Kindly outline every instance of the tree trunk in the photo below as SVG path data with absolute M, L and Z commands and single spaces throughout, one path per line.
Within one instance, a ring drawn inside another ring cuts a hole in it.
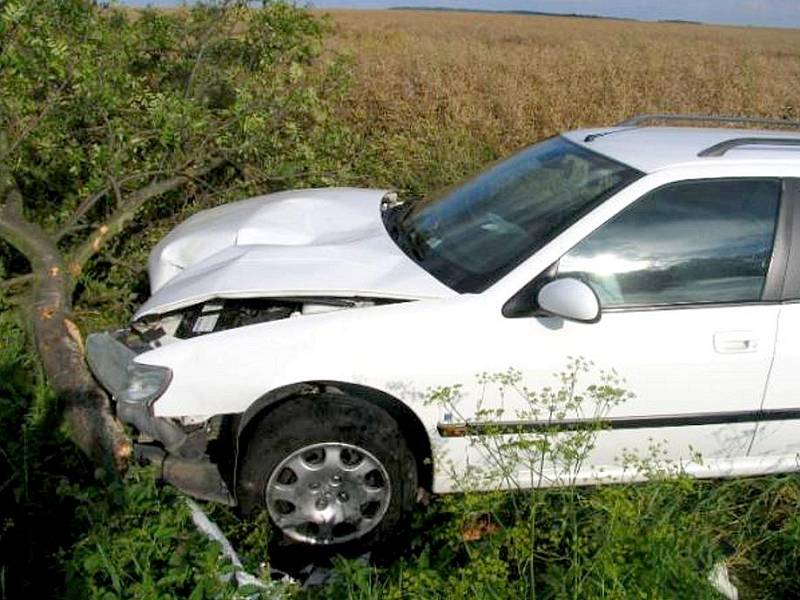
M 33 282 L 28 317 L 32 325 L 35 344 L 49 384 L 57 396 L 74 441 L 98 466 L 111 467 L 117 471 L 123 470 L 132 453 L 132 446 L 121 425 L 111 414 L 109 399 L 92 377 L 85 361 L 83 345 L 79 331 L 71 318 L 71 302 L 75 277 L 79 276 L 85 266 L 107 240 L 122 232 L 127 224 L 148 200 L 178 188 L 224 164 L 222 157 L 209 157 L 202 166 L 189 168 L 166 179 L 154 181 L 128 195 L 104 223 L 98 226 L 94 233 L 74 250 L 67 261 L 52 238 L 40 227 L 24 217 L 22 199 L 11 173 L 3 163 L 0 152 L 0 203 L 0 235 L 26 256 L 31 265 Z M 4 146 L 0 131 L 0 151 Z
M 41 228 L 25 219 L 21 212 L 21 202 L 18 191 L 5 180 L 6 202 L 0 206 L 0 234 L 21 252 L 31 263 L 33 282 L 27 316 L 31 322 L 35 344 L 49 384 L 58 399 L 74 441 L 96 465 L 120 471 L 124 469 L 131 454 L 132 446 L 121 425 L 112 415 L 108 398 L 92 377 L 84 359 L 83 345 L 78 329 L 71 319 L 71 282 L 60 251 Z

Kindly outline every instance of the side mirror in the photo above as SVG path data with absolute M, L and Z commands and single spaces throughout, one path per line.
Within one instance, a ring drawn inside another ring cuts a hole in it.
M 585 283 L 575 278 L 563 278 L 551 281 L 543 286 L 538 293 L 537 301 L 540 309 L 548 314 L 579 322 L 590 323 L 598 322 L 601 314 L 599 300 L 593 289 Z

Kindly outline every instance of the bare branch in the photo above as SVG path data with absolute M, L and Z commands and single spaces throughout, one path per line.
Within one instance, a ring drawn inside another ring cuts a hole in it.
M 4 203 L 6 211 L 10 214 L 21 216 L 23 211 L 23 204 L 22 197 L 15 185 L 14 186 L 9 189 L 7 188 L 3 190 L 3 193 L 5 201 Z
M 214 38 L 215 31 L 224 20 L 226 15 L 225 14 L 230 8 L 231 5 L 235 3 L 234 0 L 223 0 L 219 6 L 219 17 L 208 27 L 204 33 L 202 42 L 198 51 L 191 71 L 186 84 L 184 95 L 188 98 L 191 94 L 195 78 L 203 59 L 203 57 L 208 46 Z
M 56 242 L 60 241 L 67 235 L 75 230 L 75 227 L 81 218 L 100 200 L 109 192 L 109 188 L 105 187 L 82 201 L 75 211 L 72 214 L 68 222 L 59 229 L 54 236 Z
M 166 174 L 165 171 L 157 170 L 159 171 L 145 171 L 132 174 L 117 180 L 112 174 L 108 175 L 110 185 L 98 191 L 82 201 L 70 217 L 68 221 L 62 225 L 54 237 L 57 242 L 62 240 L 66 236 L 80 228 L 76 229 L 78 222 L 107 194 L 112 190 L 117 194 L 117 189 L 121 190 L 124 185 L 135 180 L 149 177 L 153 177 Z
M 33 280 L 33 274 L 31 273 L 22 275 L 3 280 L 0 284 L 0 288 L 7 291 L 17 287 L 21 287 L 31 283 Z
M 194 81 L 197 71 L 201 63 L 203 55 L 210 40 L 210 35 L 204 41 L 199 50 L 195 61 L 190 74 L 187 81 L 185 92 L 185 96 L 189 97 L 191 94 Z
M 151 199 L 179 188 L 191 181 L 206 174 L 225 163 L 225 158 L 215 158 L 202 167 L 188 169 L 169 178 L 152 182 L 144 187 L 137 190 L 126 197 L 106 221 L 99 226 L 91 236 L 72 253 L 68 263 L 68 267 L 71 274 L 76 277 L 80 275 L 88 261 L 100 250 L 104 243 L 121 232 L 127 223 L 133 219 L 141 207 Z
M 113 175 L 109 174 L 108 178 L 115 195 L 116 204 L 116 208 L 119 208 L 122 204 L 122 194 L 119 183 Z

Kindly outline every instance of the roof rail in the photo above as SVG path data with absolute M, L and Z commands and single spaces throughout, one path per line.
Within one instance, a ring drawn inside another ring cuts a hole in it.
M 729 150 L 742 146 L 791 146 L 800 148 L 800 138 L 785 138 L 753 137 L 744 137 L 742 138 L 736 138 L 724 141 L 709 147 L 698 153 L 698 157 L 718 157 L 723 156 Z
M 618 124 L 617 127 L 634 127 L 639 126 L 646 122 L 653 121 L 711 122 L 720 123 L 758 125 L 766 125 L 777 126 L 785 128 L 800 128 L 800 121 L 794 121 L 779 119 L 773 119 L 751 118 L 731 116 L 722 116 L 700 115 L 692 114 L 688 115 L 672 114 L 644 114 L 632 117 Z

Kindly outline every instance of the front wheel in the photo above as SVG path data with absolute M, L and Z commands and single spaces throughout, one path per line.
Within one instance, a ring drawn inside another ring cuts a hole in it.
M 239 497 L 243 510 L 250 513 L 266 509 L 274 526 L 293 542 L 340 551 L 353 547 L 365 549 L 397 533 L 414 504 L 417 488 L 417 472 L 415 458 L 395 420 L 382 408 L 359 399 L 333 394 L 321 394 L 290 399 L 268 413 L 256 427 L 245 451 L 239 478 Z

